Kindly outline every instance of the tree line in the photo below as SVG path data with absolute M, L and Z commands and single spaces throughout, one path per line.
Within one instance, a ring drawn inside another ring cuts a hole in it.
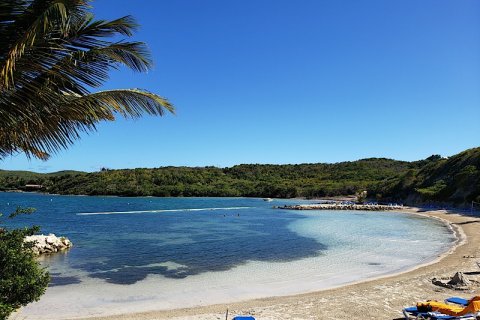
M 155 196 L 162 197 L 261 197 L 284 198 L 302 197 L 311 198 L 351 195 L 366 190 L 371 200 L 382 201 L 395 201 L 415 203 L 422 202 L 447 202 L 457 204 L 480 200 L 480 148 L 474 148 L 445 159 L 437 155 L 413 163 L 382 158 L 374 158 L 331 164 L 302 164 L 290 165 L 244 164 L 227 168 L 207 167 L 168 167 L 110 170 L 105 168 L 98 172 L 89 173 L 74 171 L 68 171 L 45 174 L 22 172 L 0 171 L 0 190 L 25 189 L 26 184 L 35 184 L 42 185 L 43 191 L 51 193 L 79 195 Z

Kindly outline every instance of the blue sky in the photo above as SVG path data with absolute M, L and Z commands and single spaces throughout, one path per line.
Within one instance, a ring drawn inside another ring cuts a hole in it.
M 126 68 L 112 73 L 104 88 L 143 88 L 169 98 L 177 108 L 176 116 L 146 117 L 133 121 L 122 120 L 99 125 L 97 132 L 86 134 L 72 147 L 55 155 L 48 161 L 28 160 L 21 154 L 2 160 L 1 168 L 47 172 L 68 169 L 95 171 L 102 167 L 119 168 L 173 166 L 229 166 L 242 163 L 279 163 L 336 162 L 371 157 L 385 157 L 403 160 L 418 160 L 433 154 L 448 156 L 479 145 L 480 131 L 480 1 L 410 0 L 340 0 L 330 1 L 310 0 L 296 1 L 262 0 L 230 1 L 196 0 L 154 1 L 99 0 L 92 3 L 97 18 L 112 19 L 131 13 L 142 26 L 133 39 L 147 42 L 155 61 L 155 69 L 147 74 L 136 74 Z

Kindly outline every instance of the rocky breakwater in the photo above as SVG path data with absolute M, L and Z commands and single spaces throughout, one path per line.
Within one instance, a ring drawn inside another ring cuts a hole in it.
M 350 210 L 373 211 L 381 211 L 396 210 L 403 209 L 403 206 L 399 205 L 390 205 L 368 204 L 350 204 L 334 203 L 332 204 L 309 204 L 293 205 L 289 205 L 274 207 L 279 209 L 298 210 Z
M 58 252 L 63 251 L 72 247 L 72 242 L 68 238 L 62 237 L 58 237 L 54 234 L 50 234 L 48 235 L 34 235 L 25 237 L 25 242 L 33 242 L 34 244 L 32 248 L 33 252 L 38 255 L 43 254 L 49 254 Z

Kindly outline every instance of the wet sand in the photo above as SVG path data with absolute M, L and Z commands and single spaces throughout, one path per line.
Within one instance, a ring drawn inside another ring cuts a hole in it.
M 236 315 L 252 315 L 259 319 L 394 319 L 403 318 L 401 311 L 403 307 L 413 305 L 417 301 L 429 299 L 435 299 L 442 300 L 450 296 L 460 296 L 469 297 L 479 293 L 478 285 L 467 291 L 457 291 L 436 286 L 431 283 L 431 279 L 451 276 L 458 271 L 464 272 L 469 279 L 480 280 L 480 270 L 475 262 L 480 255 L 480 218 L 472 217 L 441 211 L 418 212 L 418 209 L 406 208 L 403 211 L 442 219 L 452 227 L 458 238 L 456 245 L 448 252 L 427 265 L 417 267 L 413 270 L 336 288 L 292 296 L 272 297 L 225 304 L 221 304 L 184 309 L 164 310 L 137 313 L 133 310 L 127 314 L 103 317 L 92 317 L 87 319 L 103 320 L 124 319 L 140 320 L 167 319 L 187 320 L 194 319 L 225 319 L 226 310 L 229 309 L 229 319 Z

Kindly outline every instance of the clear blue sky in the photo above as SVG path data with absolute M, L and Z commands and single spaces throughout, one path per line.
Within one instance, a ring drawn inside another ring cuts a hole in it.
M 100 0 L 93 2 L 95 17 L 109 19 L 132 14 L 142 26 L 133 39 L 143 41 L 149 45 L 156 64 L 154 71 L 147 74 L 135 74 L 127 69 L 113 72 L 105 88 L 143 88 L 167 97 L 176 105 L 177 113 L 163 118 L 145 117 L 135 121 L 120 120 L 99 125 L 97 132 L 85 136 L 72 147 L 55 155 L 48 161 L 27 160 L 22 154 L 3 159 L 2 168 L 46 172 L 68 169 L 95 171 L 101 167 L 120 168 L 175 166 L 229 166 L 242 163 L 281 163 L 336 162 L 371 157 L 385 157 L 403 160 L 418 160 L 433 154 L 448 156 L 480 144 L 480 1 L 474 0 L 374 0 L 308 0 L 296 1 L 262 0 L 228 1 L 197 0 L 154 1 Z

